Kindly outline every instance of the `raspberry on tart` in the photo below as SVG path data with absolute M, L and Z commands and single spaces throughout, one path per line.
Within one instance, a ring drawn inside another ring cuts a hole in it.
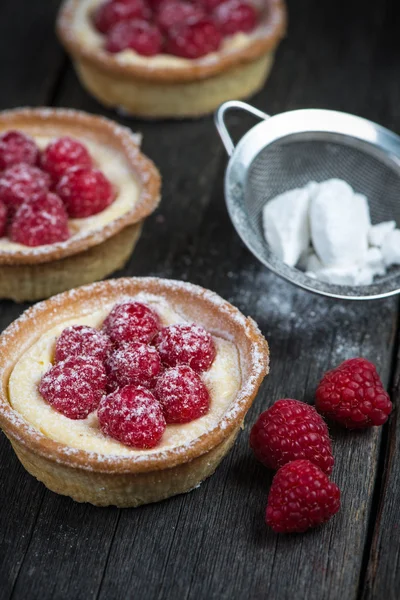
M 25 202 L 19 207 L 12 222 L 10 229 L 10 239 L 14 242 L 32 247 L 44 245 L 53 244 L 67 240 L 70 236 L 68 225 L 68 217 L 63 204 L 59 197 L 51 192 L 36 196 Z
M 160 31 L 157 26 L 146 21 L 134 19 L 129 21 L 122 21 L 117 24 L 109 31 L 105 47 L 109 53 L 117 53 L 127 49 L 131 49 L 143 56 L 155 56 L 161 52 L 163 43 L 163 39 Z
M 42 169 L 49 173 L 55 183 L 57 182 L 69 168 L 79 166 L 90 168 L 92 164 L 91 156 L 85 146 L 77 140 L 67 136 L 63 136 L 51 142 L 44 151 L 41 156 L 41 165 Z
M 123 21 L 135 19 L 146 20 L 150 18 L 151 12 L 149 8 L 144 0 L 107 0 L 98 7 L 93 16 L 93 21 L 96 28 L 101 33 L 106 34 L 115 26 Z
M 104 210 L 113 202 L 115 195 L 112 184 L 99 169 L 95 169 L 90 167 L 78 166 L 67 170 L 61 178 L 56 187 L 56 192 L 62 200 L 70 217 L 73 218 L 84 218 L 95 215 Z
M 31 165 L 35 165 L 39 158 L 39 149 L 33 139 L 29 136 L 20 131 L 11 130 L 4 133 L 0 136 L 0 170 L 3 170 L 20 163 L 25 163 Z
M 225 36 L 230 36 L 240 32 L 248 33 L 254 30 L 257 24 L 258 19 L 256 9 L 249 3 L 238 0 L 227 0 L 229 1 L 220 3 L 216 8 L 213 15 L 214 20 L 221 33 Z
M 8 208 L 13 213 L 25 202 L 36 196 L 41 195 L 49 191 L 51 183 L 50 176 L 37 167 L 24 163 L 19 163 L 5 170 L 0 177 L 0 199 Z
M 190 325 L 173 325 L 163 328 L 154 339 L 154 343 L 160 355 L 163 362 L 167 365 L 173 367 L 180 364 L 185 364 L 190 366 L 194 371 L 199 372 L 208 370 L 211 366 L 216 356 L 216 349 L 211 335 L 202 327 L 198 325 L 192 324 Z
M 150 391 L 142 387 L 126 386 L 101 399 L 98 411 L 99 424 L 104 434 L 109 436 L 128 446 L 141 449 L 148 449 L 157 446 L 166 428 L 166 424 L 161 405 Z
M 160 322 L 157 314 L 144 304 L 137 302 L 124 302 L 115 306 L 103 323 L 103 330 L 109 336 L 113 343 L 118 344 L 135 340 L 145 343 L 150 343 L 160 328 Z
M 5 204 L 0 200 L 0 238 L 5 235 L 7 227 L 7 208 Z
M 187 1 L 179 0 L 165 0 L 160 5 L 156 15 L 156 21 L 161 30 L 167 33 L 175 26 L 188 23 L 206 17 L 206 14 L 203 8 L 198 4 L 194 4 Z
M 111 353 L 106 363 L 108 378 L 109 389 L 114 389 L 128 385 L 143 386 L 149 388 L 153 388 L 161 369 L 161 360 L 157 351 L 153 346 L 137 341 L 126 342 L 121 345 Z
M 40 382 L 39 389 L 42 396 L 53 408 L 67 417 L 74 420 L 84 419 L 97 408 L 102 397 L 105 393 L 106 379 L 106 374 L 104 366 L 100 361 L 92 357 L 72 356 L 58 363 L 45 373 Z
M 98 330 L 89 326 L 81 325 L 76 325 L 65 328 L 57 341 L 55 352 L 55 361 L 60 362 L 65 360 L 70 357 L 77 356 L 82 356 L 90 358 L 95 358 L 103 363 L 111 352 L 113 347 L 111 342 L 108 337 Z
M 184 365 L 179 366 L 168 369 L 158 378 L 154 390 L 154 394 L 161 404 L 167 424 L 174 423 L 188 423 L 203 416 L 208 412 L 210 404 L 210 396 L 206 386 L 195 371 L 188 366 Z
M 340 510 L 340 490 L 328 477 L 325 473 L 314 464 L 307 460 L 296 460 L 281 467 L 273 479 L 268 498 L 268 503 L 266 511 L 266 523 L 277 533 L 304 532 L 310 528 L 318 526 L 326 522 Z
M 205 17 L 177 25 L 169 29 L 165 44 L 165 49 L 167 53 L 180 57 L 190 59 L 197 59 L 210 53 L 216 52 L 220 47 L 222 40 L 222 35 L 220 31 L 211 19 Z

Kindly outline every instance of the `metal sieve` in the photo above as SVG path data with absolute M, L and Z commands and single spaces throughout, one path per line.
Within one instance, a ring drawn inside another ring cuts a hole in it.
M 361 300 L 382 298 L 400 293 L 400 267 L 392 267 L 386 275 L 375 278 L 373 284 L 366 286 L 344 286 L 329 284 L 309 277 L 299 269 L 287 266 L 271 251 L 264 237 L 262 225 L 262 208 L 271 199 L 285 191 L 304 186 L 311 180 L 319 182 L 332 178 L 339 178 L 348 182 L 354 190 L 368 197 L 372 224 L 393 219 L 400 226 L 400 137 L 373 122 L 351 115 L 334 111 L 314 109 L 297 110 L 271 116 L 243 102 L 230 101 L 223 104 L 215 114 L 216 126 L 230 158 L 225 179 L 225 192 L 227 207 L 233 224 L 243 241 L 254 255 L 273 272 L 294 284 L 309 291 L 336 298 Z M 263 120 L 253 127 L 235 147 L 225 123 L 225 114 L 232 109 L 241 109 Z

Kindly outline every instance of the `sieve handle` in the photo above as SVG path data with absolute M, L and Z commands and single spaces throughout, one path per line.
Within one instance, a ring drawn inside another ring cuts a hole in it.
M 270 118 L 271 116 L 254 107 L 244 102 L 238 101 L 227 101 L 219 107 L 215 114 L 215 124 L 224 145 L 229 156 L 233 154 L 235 146 L 225 123 L 225 113 L 232 109 L 243 110 L 263 120 Z

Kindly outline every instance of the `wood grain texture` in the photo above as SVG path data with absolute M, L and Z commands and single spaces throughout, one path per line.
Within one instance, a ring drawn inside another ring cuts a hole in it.
M 223 181 L 226 159 L 210 118 L 179 123 L 149 123 L 118 118 L 121 122 L 144 134 L 144 150 L 155 160 L 163 175 L 163 201 L 158 211 L 146 223 L 142 237 L 128 267 L 120 274 L 147 275 L 180 278 L 212 288 L 255 319 L 270 342 L 272 354 L 271 374 L 266 380 L 234 448 L 213 477 L 190 494 L 138 509 L 99 509 L 56 496 L 27 475 L 19 465 L 4 437 L 0 438 L 0 597 L 20 599 L 83 599 L 243 599 L 354 600 L 363 593 L 364 573 L 373 540 L 364 598 L 397 597 L 399 549 L 396 500 L 400 487 L 395 465 L 399 450 L 396 416 L 392 419 L 388 449 L 387 476 L 376 526 L 373 495 L 382 493 L 377 473 L 382 434 L 386 443 L 387 430 L 352 433 L 331 428 L 336 460 L 333 478 L 342 489 L 343 509 L 327 526 L 300 536 L 277 536 L 265 527 L 263 517 L 272 474 L 254 460 L 248 446 L 249 429 L 259 413 L 280 397 L 292 397 L 312 402 L 315 388 L 323 372 L 349 356 L 364 355 L 376 363 L 385 383 L 389 382 L 397 328 L 398 300 L 354 304 L 318 298 L 292 287 L 261 267 L 240 242 L 228 218 L 223 197 Z M 256 105 L 270 113 L 306 106 L 318 106 L 352 111 L 399 130 L 397 61 L 388 59 L 397 48 L 395 29 L 397 9 L 390 0 L 369 6 L 359 0 L 340 0 L 333 5 L 314 0 L 290 1 L 290 33 L 278 53 L 277 64 L 267 87 L 253 100 Z M 57 69 L 50 25 L 57 2 L 41 3 L 43 36 L 53 57 L 44 58 L 44 63 L 15 59 L 16 81 L 29 80 L 26 89 L 14 83 L 8 98 L 5 90 L 1 105 L 45 102 L 51 97 L 57 106 L 69 106 L 114 117 L 82 90 L 70 66 L 65 74 Z M 5 302 L 0 304 L 0 327 L 7 326 L 24 308 Z M 236 114 L 231 119 L 232 132 L 237 140 L 253 122 Z M 25 23 L 26 46 L 37 44 Z M 18 0 L 15 4 L 33 11 L 33 2 Z M 8 77 L 8 68 L 0 64 L 1 75 Z M 18 43 L 8 33 L 8 46 Z M 43 72 L 49 73 L 49 83 L 44 83 Z

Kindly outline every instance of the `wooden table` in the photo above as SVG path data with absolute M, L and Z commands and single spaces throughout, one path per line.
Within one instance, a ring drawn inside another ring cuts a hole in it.
M 336 465 L 332 476 L 342 490 L 342 511 L 327 525 L 302 536 L 277 536 L 265 527 L 263 516 L 272 474 L 255 461 L 248 447 L 249 429 L 259 413 L 280 397 L 292 397 L 311 402 L 321 373 L 348 357 L 362 355 L 375 362 L 396 403 L 399 396 L 398 299 L 365 303 L 345 303 L 312 296 L 285 283 L 262 267 L 242 245 L 229 220 L 223 198 L 223 177 L 227 159 L 210 118 L 179 123 L 151 123 L 122 119 L 105 110 L 83 91 L 53 32 L 59 0 L 0 0 L 0 107 L 48 105 L 72 107 L 110 116 L 144 133 L 144 149 L 160 168 L 164 179 L 162 208 L 147 221 L 141 241 L 127 268 L 118 275 L 154 275 L 188 280 L 215 290 L 255 319 L 272 345 L 272 370 L 250 412 L 242 435 L 215 475 L 194 492 L 139 509 L 94 508 L 51 493 L 22 469 L 3 434 L 0 439 L 0 599 L 201 599 L 342 600 L 396 599 L 400 597 L 400 537 L 399 520 L 400 468 L 400 425 L 396 410 L 386 427 L 356 434 L 332 428 Z M 322 2 L 318 0 L 290 0 L 290 34 L 280 48 L 273 74 L 265 90 L 254 98 L 254 105 L 271 112 L 314 106 L 354 112 L 400 132 L 400 9 L 397 0 Z M 27 307 L 8 302 L 0 302 L 0 329 L 4 328 Z M 236 138 L 242 135 L 251 122 L 231 117 Z

